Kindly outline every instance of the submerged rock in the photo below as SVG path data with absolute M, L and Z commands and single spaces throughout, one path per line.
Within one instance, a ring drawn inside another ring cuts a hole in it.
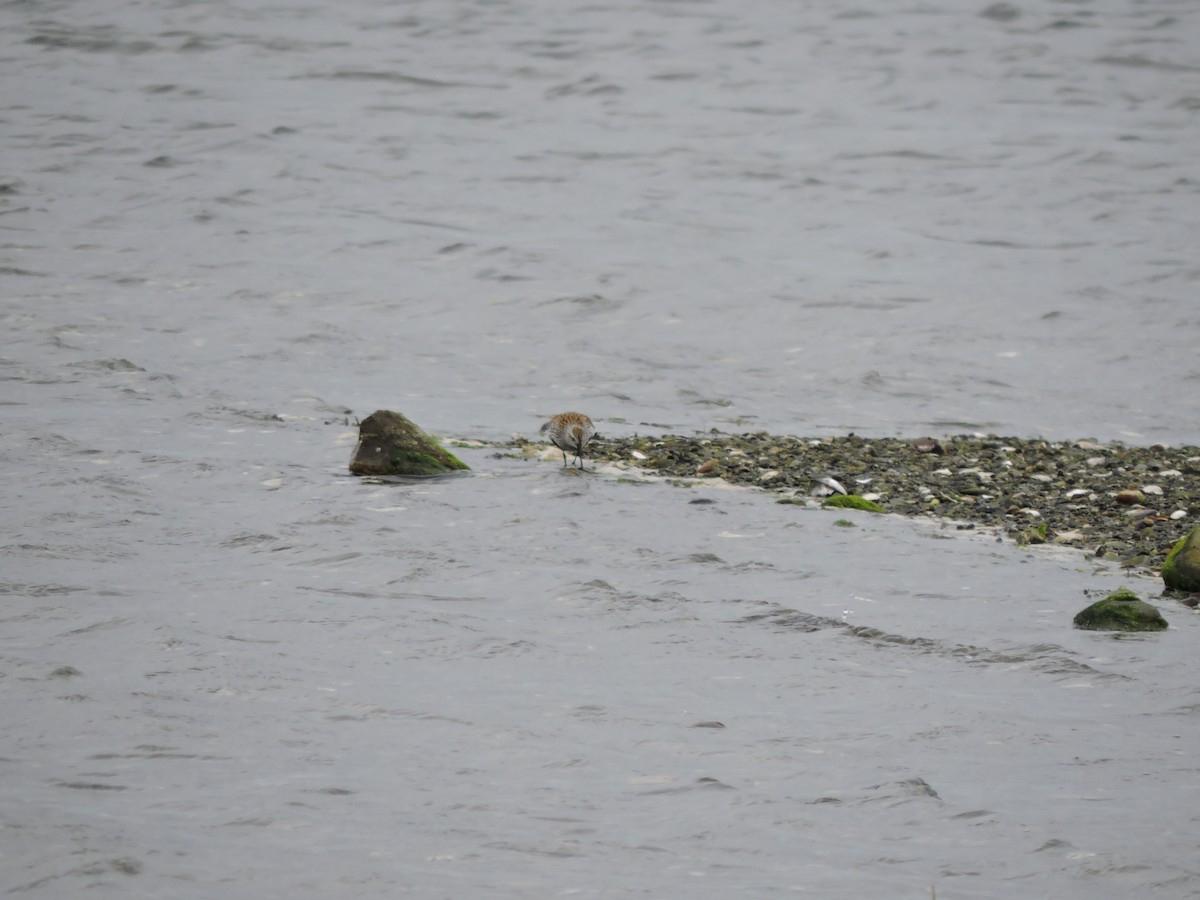
M 427 476 L 438 475 L 469 468 L 403 415 L 387 410 L 379 410 L 361 421 L 359 440 L 349 466 L 350 472 L 356 476 Z
M 1168 554 L 1162 568 L 1162 576 L 1167 587 L 1183 591 L 1200 592 L 1200 527 L 1196 527 L 1177 542 Z
M 1166 629 L 1169 625 L 1159 611 L 1127 589 L 1121 588 L 1079 612 L 1074 618 L 1074 625 L 1079 628 L 1089 630 L 1134 631 L 1154 631 Z

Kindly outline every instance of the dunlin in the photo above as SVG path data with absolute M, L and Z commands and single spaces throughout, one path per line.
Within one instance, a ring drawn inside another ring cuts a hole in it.
M 576 412 L 563 412 L 552 417 L 545 429 L 551 442 L 563 452 L 564 468 L 567 464 L 567 456 L 568 450 L 579 463 L 580 470 L 584 469 L 583 454 L 588 443 L 597 432 L 589 416 Z

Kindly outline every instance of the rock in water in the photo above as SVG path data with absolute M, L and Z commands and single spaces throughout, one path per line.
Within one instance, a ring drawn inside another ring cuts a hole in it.
M 1162 576 L 1167 587 L 1183 591 L 1200 592 L 1200 526 L 1198 526 L 1177 542 L 1167 556 L 1162 567 Z
M 404 416 L 388 410 L 379 410 L 360 422 L 360 437 L 349 466 L 351 474 L 363 476 L 433 476 L 469 468 Z
M 1131 591 L 1121 588 L 1079 612 L 1074 619 L 1075 627 L 1088 630 L 1133 631 L 1153 631 L 1166 629 L 1169 625 L 1157 609 L 1139 598 Z

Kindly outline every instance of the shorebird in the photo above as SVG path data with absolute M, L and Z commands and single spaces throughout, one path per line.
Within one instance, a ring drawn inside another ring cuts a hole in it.
M 567 467 L 567 454 L 569 450 L 578 462 L 580 470 L 584 469 L 583 454 L 588 443 L 597 432 L 589 416 L 576 412 L 563 412 L 552 417 L 544 428 L 551 442 L 563 452 L 564 466 Z

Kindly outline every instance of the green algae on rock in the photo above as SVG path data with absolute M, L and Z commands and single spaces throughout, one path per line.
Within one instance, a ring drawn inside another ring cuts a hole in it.
M 829 497 L 823 501 L 822 506 L 832 508 L 843 508 L 863 510 L 881 514 L 886 511 L 881 505 L 857 495 L 851 495 L 837 494 Z
M 1036 526 L 1017 532 L 1014 536 L 1017 543 L 1021 545 L 1033 545 L 1046 543 L 1048 532 L 1046 522 L 1042 522 Z
M 1121 588 L 1079 612 L 1074 618 L 1074 625 L 1078 628 L 1088 630 L 1131 631 L 1156 631 L 1168 628 L 1168 623 L 1158 610 L 1127 589 Z
M 1196 527 L 1177 542 L 1167 555 L 1162 567 L 1162 576 L 1167 587 L 1173 589 L 1191 592 L 1200 592 L 1200 527 Z
M 351 474 L 362 476 L 393 476 L 426 477 L 470 469 L 402 414 L 386 410 L 379 410 L 361 421 L 359 440 L 349 466 Z

